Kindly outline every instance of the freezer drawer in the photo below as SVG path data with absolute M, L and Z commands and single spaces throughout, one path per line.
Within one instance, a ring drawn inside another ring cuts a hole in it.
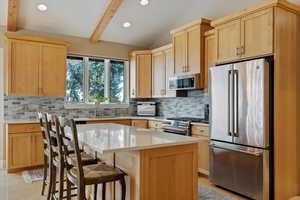
M 218 142 L 212 142 L 210 145 L 210 168 L 209 177 L 212 183 L 230 190 L 241 194 L 257 200 L 269 200 L 270 198 L 269 167 L 269 151 L 267 150 L 258 149 L 231 144 L 224 143 Z

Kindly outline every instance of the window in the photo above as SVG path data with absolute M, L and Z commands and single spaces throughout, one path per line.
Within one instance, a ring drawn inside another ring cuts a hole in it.
M 127 102 L 126 85 L 127 85 L 126 74 L 126 67 L 128 63 L 127 61 L 122 61 L 106 59 L 102 59 L 85 57 L 80 57 L 68 56 L 67 61 L 67 84 L 66 101 L 70 103 L 89 103 L 93 102 L 106 103 L 111 103 L 118 104 Z

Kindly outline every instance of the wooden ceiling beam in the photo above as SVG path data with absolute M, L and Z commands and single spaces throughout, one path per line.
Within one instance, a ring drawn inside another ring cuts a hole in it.
M 17 31 L 17 19 L 19 7 L 19 0 L 8 0 L 8 8 L 7 25 L 7 31 L 11 31 L 13 32 Z
M 100 20 L 90 38 L 90 40 L 92 43 L 96 43 L 100 39 L 103 32 L 109 23 L 110 21 L 116 13 L 121 4 L 122 4 L 123 0 L 111 0 L 110 4 L 109 4 Z

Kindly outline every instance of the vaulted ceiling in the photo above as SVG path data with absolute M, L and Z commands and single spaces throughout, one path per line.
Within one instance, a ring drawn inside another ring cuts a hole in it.
M 144 47 L 152 47 L 164 44 L 170 41 L 169 32 L 171 29 L 202 17 L 214 19 L 224 16 L 256 4 L 265 0 L 150 0 L 149 6 L 141 6 L 138 0 L 124 0 L 118 11 L 109 24 L 103 33 L 101 39 L 104 40 Z M 103 14 L 110 0 L 30 0 L 20 1 L 20 7 L 18 19 L 18 26 L 26 29 L 45 32 L 64 34 L 89 38 L 96 26 L 96 25 Z M 6 22 L 7 6 L 7 0 L 1 0 L 0 5 L 0 24 L 4 26 Z M 36 5 L 41 2 L 46 4 L 49 9 L 45 12 L 41 12 L 36 9 Z M 127 21 L 131 22 L 132 26 L 126 29 L 122 27 L 122 24 Z M 300 0 L 289 0 L 291 1 L 300 4 Z

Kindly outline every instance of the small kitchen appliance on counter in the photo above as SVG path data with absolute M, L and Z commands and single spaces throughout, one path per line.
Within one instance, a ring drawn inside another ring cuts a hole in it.
M 156 116 L 156 102 L 137 102 L 137 115 L 140 116 Z

